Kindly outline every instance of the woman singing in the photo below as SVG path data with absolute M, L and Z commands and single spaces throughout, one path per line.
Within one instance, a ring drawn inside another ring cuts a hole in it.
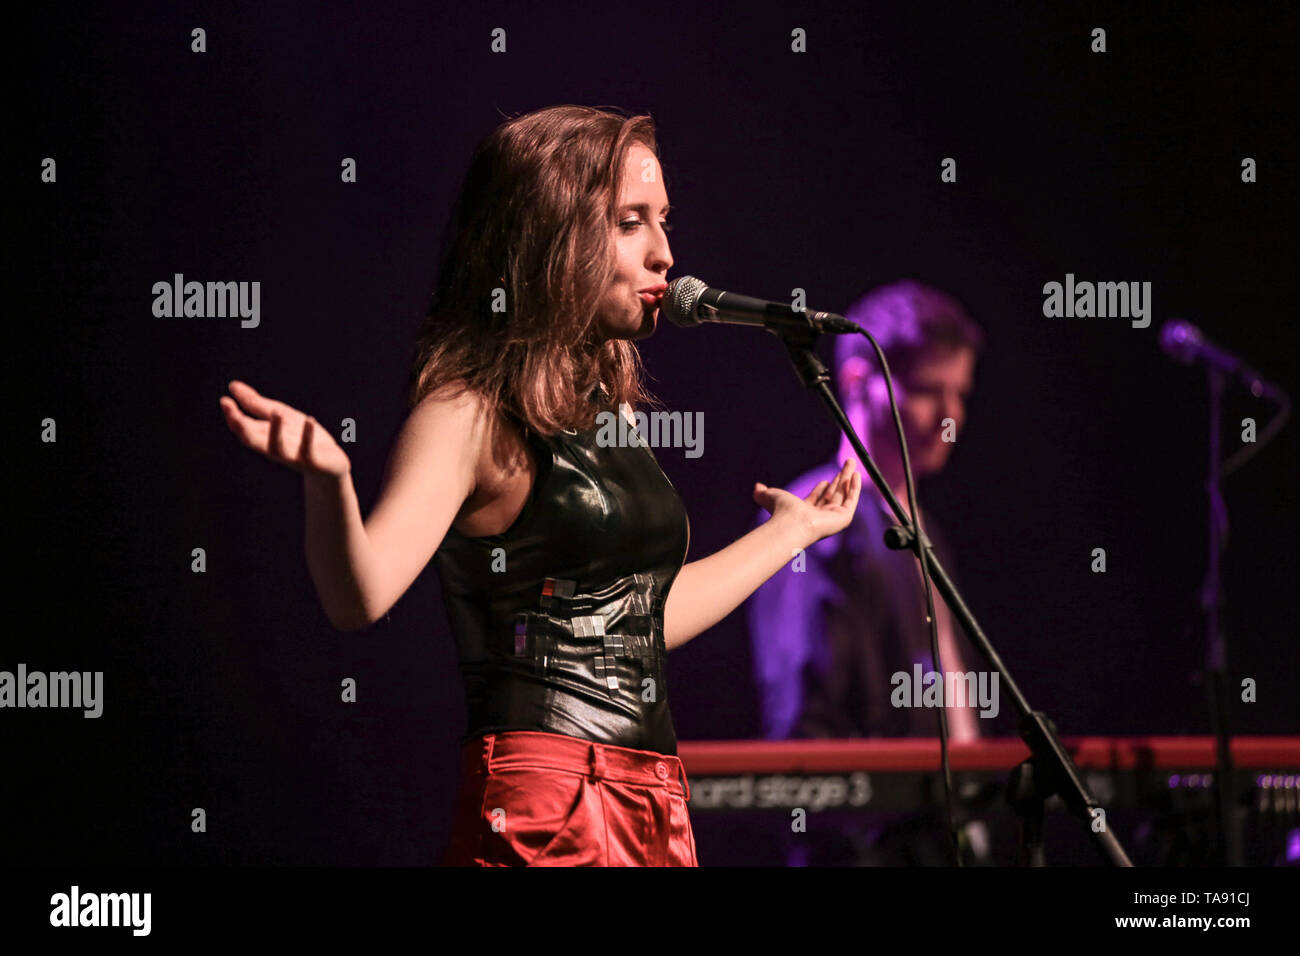
M 365 629 L 388 611 L 433 558 L 440 578 L 469 704 L 459 796 L 446 863 L 462 865 L 698 865 L 686 801 L 689 796 L 668 703 L 665 655 L 723 619 L 799 550 L 846 527 L 858 502 L 861 478 L 851 464 L 803 498 L 757 483 L 752 497 L 772 518 L 710 557 L 685 564 L 690 529 L 681 500 L 644 443 L 610 441 L 620 433 L 612 417 L 655 402 L 644 389 L 636 340 L 651 335 L 672 260 L 666 233 L 668 204 L 651 118 L 561 105 L 507 120 L 478 146 L 453 213 L 435 294 L 414 355 L 408 417 L 396 441 L 376 505 L 363 523 L 346 453 L 314 419 L 235 380 L 221 402 L 228 425 L 244 445 L 304 474 L 308 566 L 328 619 L 339 630 Z

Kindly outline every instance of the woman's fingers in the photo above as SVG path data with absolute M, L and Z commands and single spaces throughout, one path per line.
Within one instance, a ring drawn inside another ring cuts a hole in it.
M 312 461 L 311 452 L 312 444 L 315 436 L 316 420 L 310 416 L 306 416 L 303 421 L 302 434 L 298 454 L 299 462 L 308 463 Z
M 821 495 L 829 484 L 827 481 L 821 481 L 816 484 L 806 497 L 805 501 L 815 505 L 819 503 Z
M 303 459 L 304 449 L 309 447 L 310 438 L 304 426 L 306 416 L 284 403 L 267 398 L 245 383 L 235 380 L 228 386 L 235 399 L 250 414 L 245 414 L 235 403 L 223 397 L 222 406 L 226 411 L 228 419 L 246 445 L 282 463 L 295 464 Z M 291 444 L 300 444 L 297 456 L 290 451 Z
M 269 417 L 269 402 L 254 389 L 245 383 L 237 380 L 232 380 L 228 385 L 228 389 L 236 402 L 249 412 L 263 418 Z
M 232 396 L 222 396 L 221 405 L 233 427 L 237 424 L 241 430 L 241 436 L 251 442 L 248 447 L 253 447 L 260 451 L 266 452 L 265 442 L 267 419 L 275 404 L 261 396 L 247 384 L 235 380 L 227 384 Z
M 248 384 L 238 380 L 232 380 L 227 386 L 235 400 L 252 414 L 264 419 L 269 418 L 270 414 L 280 403 L 263 396 Z
M 235 399 L 252 415 L 263 421 L 268 421 L 274 413 L 278 413 L 287 419 L 300 414 L 296 409 L 282 402 L 263 396 L 246 383 L 235 380 L 227 385 Z
M 856 502 L 861 486 L 861 472 L 854 466 L 853 461 L 849 460 L 835 480 L 833 487 L 828 490 L 826 497 L 827 502 L 843 506 Z
M 847 506 L 855 507 L 860 494 L 861 486 L 861 472 L 855 469 L 850 479 L 846 484 L 843 503 Z
M 328 431 L 314 418 L 282 402 L 266 398 L 244 383 L 236 380 L 228 383 L 232 396 L 221 396 L 220 404 L 228 425 L 243 445 L 273 460 L 300 471 L 337 475 L 346 473 L 350 466 L 347 456 L 337 445 Z
M 845 469 L 838 478 L 839 483 L 838 494 L 838 503 L 843 504 L 847 503 L 853 482 L 857 474 L 856 469 L 854 469 L 851 462 L 846 462 Z
M 824 492 L 821 499 L 817 503 L 834 502 L 838 493 L 843 485 L 850 466 L 849 461 L 846 461 L 837 475 L 830 483 Z
M 287 462 L 288 456 L 285 447 L 284 439 L 283 418 L 278 412 L 273 411 L 270 416 L 269 442 L 268 446 L 271 455 L 281 462 Z
M 828 489 L 826 495 L 827 502 L 834 502 L 844 484 L 846 477 L 848 474 L 849 462 L 846 461 Z
M 243 414 L 236 403 L 230 398 L 223 396 L 221 402 L 228 426 L 244 446 L 260 452 L 265 452 L 265 423 L 256 421 Z

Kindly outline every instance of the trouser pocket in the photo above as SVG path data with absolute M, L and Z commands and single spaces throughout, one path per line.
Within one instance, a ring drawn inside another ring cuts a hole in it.
M 602 864 L 603 826 L 599 796 L 594 785 L 584 774 L 536 768 L 509 768 L 490 773 L 485 780 L 480 823 L 484 828 L 483 856 L 486 865 L 546 865 L 569 866 Z

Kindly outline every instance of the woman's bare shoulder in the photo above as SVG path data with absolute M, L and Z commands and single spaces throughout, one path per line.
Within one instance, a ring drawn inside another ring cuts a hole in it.
M 477 476 L 478 461 L 483 443 L 483 415 L 485 404 L 480 394 L 468 389 L 457 390 L 449 386 L 444 386 L 422 397 L 410 410 L 397 438 L 396 453 L 401 459 L 414 459 L 422 465 L 436 463 L 439 468 L 453 463 L 458 474 Z
M 415 423 L 418 429 L 452 429 L 469 437 L 473 435 L 477 439 L 487 421 L 488 400 L 477 390 L 461 386 L 457 387 L 449 384 L 440 387 L 426 395 L 411 409 L 408 420 Z
M 503 482 L 508 482 L 528 465 L 526 438 L 517 424 L 498 407 L 493 411 L 491 402 L 480 392 L 465 388 L 457 389 L 449 385 L 425 396 L 411 413 L 413 420 L 418 413 L 422 421 L 415 427 L 427 433 L 440 432 L 445 442 L 450 431 L 462 436 L 461 453 L 472 458 L 474 466 L 474 485 L 481 492 L 493 493 Z

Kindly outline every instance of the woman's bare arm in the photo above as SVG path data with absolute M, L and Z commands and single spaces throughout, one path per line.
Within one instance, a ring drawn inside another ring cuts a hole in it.
M 664 613 L 665 646 L 669 651 L 679 647 L 725 618 L 798 552 L 823 538 L 843 530 L 851 520 L 860 497 L 861 476 L 850 459 L 832 481 L 820 481 L 803 500 L 784 490 L 756 483 L 753 499 L 769 511 L 772 517 L 724 549 L 681 568 L 668 593 Z
M 304 473 L 305 542 L 309 571 L 330 624 L 344 631 L 359 630 L 374 623 L 393 606 L 427 564 L 474 487 L 482 425 L 478 402 L 468 392 L 453 400 L 427 398 L 410 413 L 397 438 L 389 458 L 383 486 L 369 518 L 363 522 L 347 458 L 313 419 L 282 403 L 263 398 L 245 384 L 235 382 L 230 391 L 255 418 L 245 414 L 227 397 L 221 401 L 231 428 L 248 447 Z
M 716 624 L 728 615 L 807 544 L 812 535 L 811 527 L 794 516 L 778 518 L 774 516 L 727 547 L 707 557 L 684 565 L 678 573 L 669 591 L 664 614 L 665 646 L 670 652 Z
M 361 527 L 354 493 L 342 498 L 329 494 L 322 496 L 329 505 L 313 514 L 330 519 L 314 529 L 309 518 L 307 529 L 308 560 L 315 578 L 319 569 L 335 579 L 338 557 L 356 552 L 358 559 L 351 562 L 359 586 L 358 605 L 362 613 L 356 627 L 367 627 L 384 615 L 410 587 L 437 550 L 465 500 L 473 493 L 482 423 L 477 402 L 465 394 L 452 402 L 428 399 L 411 411 L 390 452 L 384 483 L 372 512 Z M 341 513 L 347 516 L 346 522 L 337 520 Z

